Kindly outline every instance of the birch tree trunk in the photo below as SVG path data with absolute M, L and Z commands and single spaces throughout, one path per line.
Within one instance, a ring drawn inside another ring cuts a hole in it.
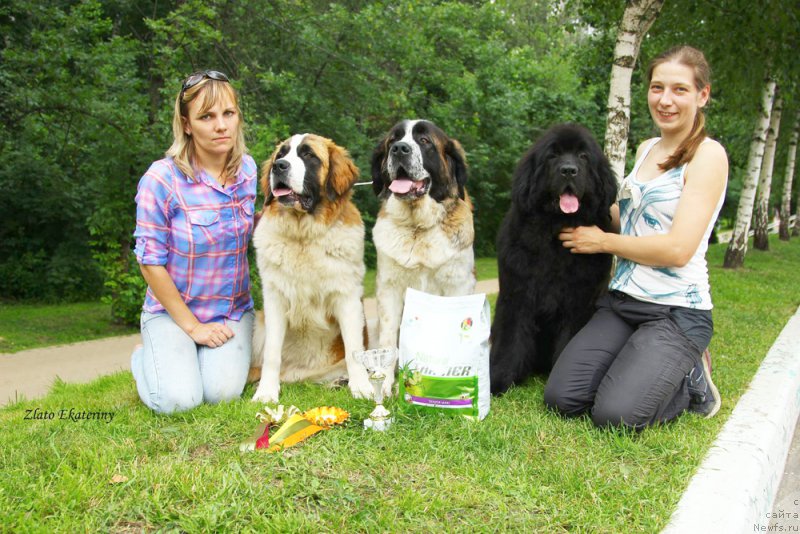
M 743 266 L 747 248 L 748 235 L 751 221 L 757 183 L 762 163 L 772 107 L 775 93 L 776 82 L 769 76 L 765 82 L 762 97 L 761 109 L 755 126 L 748 159 L 748 166 L 742 189 L 732 236 L 727 248 L 723 265 L 726 268 L 738 268 Z
M 665 0 L 627 0 L 626 5 L 617 35 L 611 74 L 609 94 L 607 104 L 607 123 L 605 137 L 605 152 L 616 175 L 618 183 L 622 181 L 624 175 L 630 117 L 630 85 L 632 73 L 640 50 L 642 38 L 657 17 Z
M 791 214 L 790 207 L 796 154 L 798 142 L 798 137 L 800 137 L 800 112 L 798 112 L 795 121 L 790 140 L 787 156 L 787 162 L 783 187 L 780 215 L 779 238 L 787 242 L 790 238 L 789 219 Z M 797 228 L 797 222 L 794 227 Z
M 795 220 L 792 232 L 792 236 L 800 236 L 800 189 L 799 187 L 796 203 Z
M 768 227 L 771 217 L 770 200 L 772 179 L 774 164 L 774 158 L 779 135 L 782 110 L 782 97 L 778 95 L 780 90 L 776 86 L 776 97 L 771 115 L 764 156 L 758 185 L 754 216 L 754 248 L 765 251 L 769 249 L 768 232 Z

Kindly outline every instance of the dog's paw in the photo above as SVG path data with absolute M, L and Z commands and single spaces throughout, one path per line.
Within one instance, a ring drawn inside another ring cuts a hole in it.
M 262 387 L 259 385 L 252 399 L 252 402 L 271 403 L 277 403 L 279 396 L 279 386 L 266 386 Z
M 354 398 L 359 398 L 372 399 L 374 394 L 371 384 L 365 373 L 364 376 L 355 377 L 351 376 L 348 381 L 348 385 Z

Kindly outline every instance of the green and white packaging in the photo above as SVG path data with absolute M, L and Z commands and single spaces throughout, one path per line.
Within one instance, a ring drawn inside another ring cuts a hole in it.
M 400 367 L 399 388 L 400 408 L 405 411 L 416 409 L 440 411 L 480 419 L 487 416 L 490 406 L 489 337 L 491 324 L 489 304 L 484 294 L 450 297 L 436 296 L 409 288 L 406 292 L 399 342 L 399 363 Z

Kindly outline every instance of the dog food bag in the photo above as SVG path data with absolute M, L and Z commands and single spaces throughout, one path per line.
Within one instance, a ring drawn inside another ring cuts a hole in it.
M 490 407 L 489 340 L 491 322 L 489 305 L 484 294 L 453 297 L 436 296 L 409 288 L 406 293 L 399 342 L 399 405 L 403 411 L 417 409 L 441 411 L 479 419 L 486 417 Z

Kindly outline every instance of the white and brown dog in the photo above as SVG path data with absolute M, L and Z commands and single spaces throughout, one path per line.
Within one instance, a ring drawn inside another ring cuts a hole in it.
M 475 284 L 473 243 L 474 239 L 472 204 L 466 191 L 467 167 L 464 152 L 458 141 L 450 138 L 432 122 L 423 120 L 405 120 L 394 126 L 374 151 L 371 163 L 374 192 L 383 200 L 373 231 L 373 239 L 377 252 L 376 294 L 379 319 L 379 347 L 396 347 L 404 303 L 405 290 L 409 287 L 440 296 L 454 296 L 472 294 Z
M 277 403 L 281 382 L 305 381 L 330 382 L 347 377 L 353 396 L 369 397 L 372 393 L 366 370 L 353 359 L 353 352 L 363 350 L 365 345 L 365 319 L 362 299 L 365 268 L 363 258 L 365 229 L 359 212 L 351 199 L 353 185 L 360 174 L 347 152 L 332 141 L 313 134 L 295 135 L 281 143 L 262 168 L 261 187 L 267 194 L 261 218 L 254 232 L 253 241 L 263 289 L 264 316 L 258 316 L 253 343 L 253 366 L 251 380 L 256 378 L 260 366 L 260 382 L 252 400 Z

